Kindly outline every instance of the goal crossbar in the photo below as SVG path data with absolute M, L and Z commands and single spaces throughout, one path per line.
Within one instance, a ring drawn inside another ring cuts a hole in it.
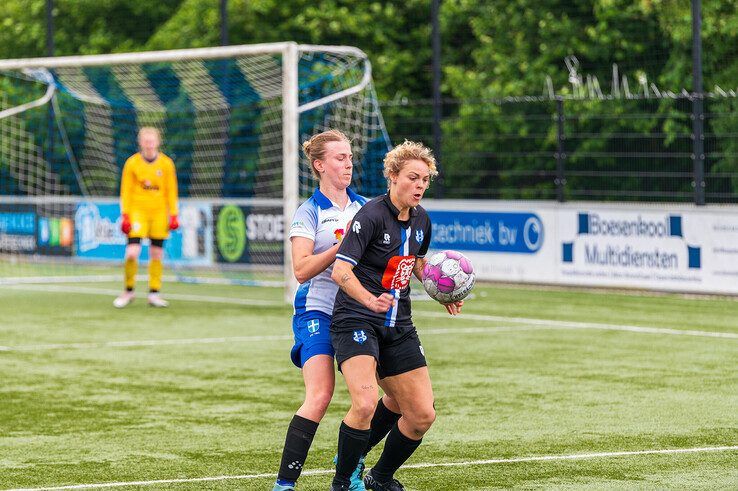
M 191 59 L 221 59 L 258 54 L 280 54 L 290 47 L 295 48 L 299 52 L 319 51 L 340 54 L 349 54 L 362 58 L 366 58 L 366 54 L 358 48 L 346 46 L 316 45 L 302 45 L 292 42 L 283 42 L 279 43 L 266 43 L 250 45 L 239 45 L 220 47 L 196 48 L 109 54 L 72 56 L 28 58 L 0 60 L 0 71 L 7 70 L 20 70 L 27 69 L 96 66 L 115 64 L 119 65 L 164 62 Z

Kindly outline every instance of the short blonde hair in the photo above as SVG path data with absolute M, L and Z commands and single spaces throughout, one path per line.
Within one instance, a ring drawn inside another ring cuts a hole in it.
M 334 130 L 328 130 L 313 136 L 302 144 L 302 148 L 309 161 L 311 170 L 314 176 L 318 179 L 320 178 L 320 174 L 315 168 L 313 164 L 315 160 L 322 160 L 325 158 L 326 150 L 326 144 L 330 142 L 339 142 L 344 141 L 350 144 L 351 142 L 345 134 L 339 130 L 332 129 Z
M 143 134 L 146 133 L 151 133 L 155 134 L 160 142 L 161 142 L 161 134 L 158 128 L 150 126 L 144 126 L 139 129 L 137 137 L 140 139 Z
M 389 185 L 391 173 L 397 175 L 402 169 L 407 161 L 414 160 L 419 160 L 424 162 L 428 165 L 430 173 L 430 177 L 433 178 L 438 175 L 435 159 L 431 150 L 421 143 L 406 140 L 401 144 L 396 146 L 389 152 L 385 155 L 383 174 Z

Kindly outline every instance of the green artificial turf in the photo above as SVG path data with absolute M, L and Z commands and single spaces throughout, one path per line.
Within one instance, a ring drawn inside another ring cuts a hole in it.
M 415 318 L 428 359 L 436 398 L 437 420 L 414 456 L 396 475 L 410 490 L 493 489 L 502 488 L 589 489 L 738 489 L 738 449 L 678 453 L 614 455 L 608 453 L 738 446 L 738 302 L 730 299 L 558 290 L 478 285 L 459 318 L 450 319 L 441 307 L 430 301 L 414 302 Z M 164 284 L 172 305 L 167 309 L 151 309 L 141 297 L 123 311 L 111 307 L 118 283 L 0 286 L 0 376 L 0 489 L 30 488 L 145 481 L 122 489 L 272 489 L 287 425 L 303 397 L 301 374 L 290 362 L 291 307 L 279 304 L 283 293 L 276 289 L 210 285 Z M 328 490 L 338 426 L 349 405 L 346 390 L 339 374 L 334 400 L 318 431 L 298 490 Z M 381 445 L 368 456 L 370 466 L 378 457 Z M 728 333 L 729 337 L 712 336 L 708 333 Z M 180 479 L 174 483 L 148 482 Z

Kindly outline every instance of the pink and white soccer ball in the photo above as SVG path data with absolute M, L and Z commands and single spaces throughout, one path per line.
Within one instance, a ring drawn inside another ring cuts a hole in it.
M 427 261 L 423 271 L 423 286 L 430 297 L 443 304 L 448 304 L 461 300 L 467 296 L 475 284 L 475 276 L 471 261 L 459 252 L 450 250 L 446 250 L 432 255 Z

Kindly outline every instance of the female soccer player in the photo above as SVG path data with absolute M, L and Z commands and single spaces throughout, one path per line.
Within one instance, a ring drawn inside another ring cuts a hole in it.
M 419 204 L 433 176 L 437 174 L 435 160 L 430 150 L 419 143 L 406 141 L 388 153 L 384 161 L 384 173 L 389 185 L 388 193 L 370 201 L 355 216 L 350 230 L 340 245 L 331 277 L 340 287 L 335 303 L 331 333 L 336 360 L 348 386 L 352 404 L 339 430 L 337 469 L 332 485 L 333 490 L 346 490 L 351 473 L 363 453 L 372 432 L 370 428 L 378 394 L 375 371 L 383 389 L 398 405 L 401 415 L 390 431 L 383 451 L 377 463 L 363 478 L 367 489 L 396 491 L 405 489 L 394 477 L 394 473 L 412 454 L 435 419 L 434 400 L 424 352 L 411 318 L 409 283 L 413 273 L 420 279 L 431 237 L 431 223 L 425 211 Z M 460 313 L 463 302 L 459 301 L 445 306 L 450 315 Z
M 121 210 L 121 231 L 129 237 L 125 253 L 125 291 L 112 302 L 116 308 L 124 308 L 134 300 L 135 276 L 137 272 L 142 238 L 148 237 L 150 241 L 149 268 L 149 285 L 148 304 L 154 307 L 168 307 L 168 302 L 160 297 L 162 272 L 163 244 L 170 231 L 179 228 L 177 178 L 173 161 L 159 150 L 160 144 L 160 135 L 158 129 L 151 127 L 141 127 L 138 136 L 139 152 L 131 156 L 126 162 L 123 169 L 120 192 Z
M 338 288 L 331 278 L 331 268 L 347 225 L 366 200 L 349 189 L 353 169 L 351 144 L 341 131 L 331 130 L 316 135 L 302 145 L 310 164 L 313 174 L 319 181 L 319 187 L 309 199 L 299 207 L 292 222 L 290 233 L 294 274 L 300 284 L 294 299 L 293 329 L 295 340 L 291 353 L 292 362 L 302 370 L 306 393 L 304 401 L 289 425 L 277 480 L 273 491 L 293 490 L 303 467 L 314 436 L 331 400 L 335 384 L 333 351 L 329 330 L 334 301 Z M 377 442 L 386 435 L 392 424 L 383 423 L 394 414 L 390 409 L 398 410 L 393 401 L 386 398 L 389 416 L 383 413 L 377 417 Z M 352 490 L 364 490 L 361 474 L 364 467 L 354 464 L 354 472 Z

